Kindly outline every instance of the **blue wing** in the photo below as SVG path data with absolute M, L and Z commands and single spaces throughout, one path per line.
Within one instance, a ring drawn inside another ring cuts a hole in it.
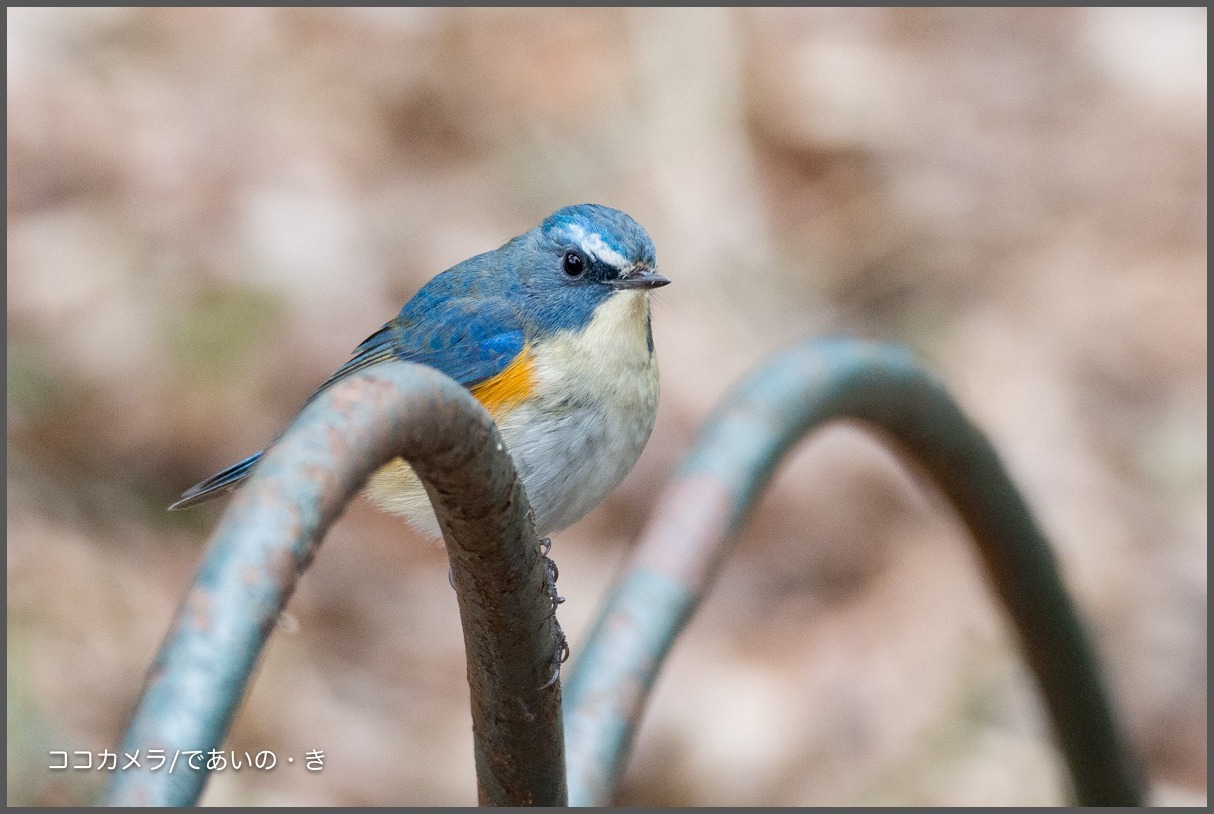
M 365 340 L 354 350 L 352 358 L 326 380 L 306 402 L 305 406 L 335 382 L 353 373 L 394 358 L 432 366 L 468 388 L 499 374 L 525 346 L 525 335 L 516 313 L 501 299 L 459 297 L 438 301 L 447 291 L 426 286 L 404 307 L 399 315 Z M 264 451 L 253 455 L 186 490 L 170 510 L 193 506 L 232 490 L 245 480 Z
M 500 373 L 524 347 L 524 331 L 515 312 L 499 299 L 489 301 L 463 297 L 428 306 L 414 307 L 415 299 L 399 315 L 359 345 L 348 362 L 325 381 L 309 400 L 345 376 L 391 358 L 396 358 L 431 366 L 469 388 Z

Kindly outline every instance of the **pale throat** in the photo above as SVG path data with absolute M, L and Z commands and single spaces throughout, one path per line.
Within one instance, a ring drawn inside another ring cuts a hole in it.
M 643 290 L 616 291 L 596 308 L 588 325 L 582 332 L 565 331 L 545 342 L 535 352 L 536 371 L 542 380 L 553 382 L 559 380 L 568 386 L 631 400 L 637 398 L 648 400 L 650 390 L 656 389 L 656 368 L 650 348 L 649 323 L 649 294 Z M 651 375 L 637 376 L 638 370 L 651 371 Z

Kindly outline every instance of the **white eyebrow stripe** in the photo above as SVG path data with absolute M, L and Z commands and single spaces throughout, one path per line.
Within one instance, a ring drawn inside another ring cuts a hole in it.
M 568 224 L 569 231 L 574 240 L 582 250 L 593 258 L 611 265 L 618 271 L 625 271 L 631 268 L 634 264 L 606 243 L 598 233 L 587 233 L 579 224 Z

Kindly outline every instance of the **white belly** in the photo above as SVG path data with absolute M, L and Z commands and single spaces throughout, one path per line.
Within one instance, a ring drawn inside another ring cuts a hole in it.
M 622 290 L 599 306 L 590 325 L 581 334 L 565 333 L 538 344 L 533 353 L 537 395 L 497 420 L 499 428 L 534 512 L 537 532 L 543 537 L 572 525 L 604 499 L 631 470 L 649 438 L 655 418 L 659 391 L 657 362 L 649 346 L 648 293 Z M 384 509 L 402 514 L 418 529 L 437 537 L 440 533 L 429 500 L 413 472 L 402 462 L 377 471 L 368 485 L 368 496 Z

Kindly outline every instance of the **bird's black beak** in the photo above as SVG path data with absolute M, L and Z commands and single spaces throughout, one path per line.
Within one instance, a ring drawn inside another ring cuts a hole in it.
M 647 290 L 654 289 L 670 284 L 670 280 L 645 267 L 641 266 L 623 274 L 620 277 L 606 281 L 611 285 L 620 289 L 640 289 Z

